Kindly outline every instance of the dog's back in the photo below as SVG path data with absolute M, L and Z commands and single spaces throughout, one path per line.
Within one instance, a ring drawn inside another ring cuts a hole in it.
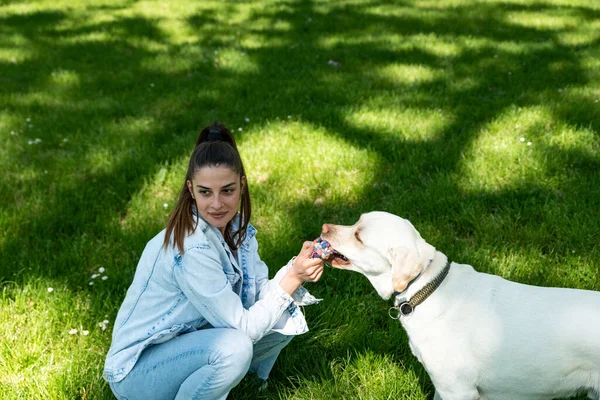
M 477 326 L 469 334 L 469 348 L 464 349 L 471 354 L 472 362 L 478 363 L 479 390 L 493 398 L 517 398 L 528 399 L 570 396 L 582 390 L 588 391 L 590 398 L 599 400 L 600 390 L 600 292 L 562 288 L 539 287 L 512 282 L 497 276 L 476 272 L 470 266 L 453 264 L 453 268 L 464 269 L 461 280 L 462 288 L 455 285 L 454 290 L 463 290 L 460 312 L 465 314 L 455 316 L 469 326 Z M 451 325 L 458 328 L 459 322 Z

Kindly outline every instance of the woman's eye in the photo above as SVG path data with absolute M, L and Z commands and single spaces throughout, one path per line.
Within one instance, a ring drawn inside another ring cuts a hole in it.
M 355 231 L 355 237 L 358 241 L 362 243 L 362 241 L 359 234 L 359 231 Z
M 234 191 L 234 189 L 226 189 L 222 191 L 224 192 L 222 193 L 228 194 L 232 194 Z
M 203 196 L 208 196 L 210 193 L 210 191 L 206 190 L 201 190 L 200 189 L 199 194 Z

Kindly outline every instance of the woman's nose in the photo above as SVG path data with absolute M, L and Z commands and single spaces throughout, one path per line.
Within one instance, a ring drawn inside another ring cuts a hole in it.
M 215 195 L 213 198 L 212 204 L 213 208 L 217 209 L 221 207 L 222 203 L 221 199 L 219 195 Z

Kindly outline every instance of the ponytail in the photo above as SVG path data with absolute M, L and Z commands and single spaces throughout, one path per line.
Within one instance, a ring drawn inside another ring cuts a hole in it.
M 201 131 L 197 139 L 195 148 L 190 158 L 184 183 L 179 195 L 175 209 L 171 213 L 168 219 L 163 246 L 167 248 L 173 235 L 173 246 L 178 248 L 180 252 L 184 253 L 184 240 L 186 236 L 194 232 L 197 226 L 194 222 L 194 214 L 195 202 L 187 186 L 187 181 L 192 180 L 194 173 L 204 167 L 225 166 L 230 168 L 241 177 L 246 176 L 242 161 L 232 133 L 222 124 L 215 121 Z M 241 194 L 238 227 L 236 231 L 232 233 L 232 220 L 226 225 L 224 239 L 232 250 L 238 249 L 246 236 L 251 214 L 251 206 L 250 195 L 246 178 L 246 184 Z

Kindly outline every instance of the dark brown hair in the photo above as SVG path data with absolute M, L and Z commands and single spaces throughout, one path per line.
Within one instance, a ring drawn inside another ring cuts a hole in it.
M 180 191 L 176 206 L 169 216 L 163 246 L 167 248 L 173 234 L 173 246 L 177 246 L 180 252 L 184 252 L 183 244 L 186 235 L 193 233 L 198 225 L 194 223 L 194 209 L 195 203 L 187 186 L 187 181 L 192 179 L 195 172 L 204 167 L 226 166 L 230 168 L 238 174 L 241 178 L 246 176 L 241 158 L 232 134 L 224 125 L 215 121 L 201 131 L 196 142 L 196 146 L 191 156 L 182 189 Z M 231 227 L 233 220 L 228 223 L 225 229 L 225 240 L 232 250 L 238 249 L 245 238 L 251 215 L 251 204 L 247 181 L 242 189 L 238 228 L 234 233 Z

